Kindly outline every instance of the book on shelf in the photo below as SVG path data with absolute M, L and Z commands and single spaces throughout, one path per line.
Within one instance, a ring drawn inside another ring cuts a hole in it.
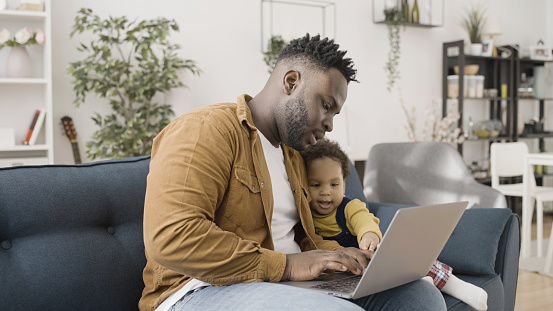
M 24 146 L 25 145 L 28 145 L 34 129 L 37 121 L 40 114 L 40 110 L 37 109 L 35 112 L 30 126 L 23 141 Z
M 17 10 L 30 11 L 37 11 L 41 12 L 44 11 L 45 8 L 43 3 L 21 3 L 17 8 Z
M 29 140 L 29 145 L 35 145 L 37 138 L 41 131 L 42 126 L 43 127 L 46 111 L 45 109 L 41 109 L 39 110 L 39 115 Z
M 14 128 L 0 128 L 0 147 L 12 147 L 16 145 L 15 142 L 15 132 Z

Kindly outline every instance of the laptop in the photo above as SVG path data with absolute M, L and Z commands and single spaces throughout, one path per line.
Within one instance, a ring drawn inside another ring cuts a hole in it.
M 426 276 L 451 235 L 467 206 L 469 202 L 456 202 L 429 206 L 419 206 L 399 209 L 394 216 L 382 240 L 373 257 L 362 275 L 338 272 L 330 274 L 322 274 L 319 278 L 309 281 L 292 281 L 282 282 L 282 284 L 321 291 L 341 298 L 355 299 L 369 295 L 411 282 Z

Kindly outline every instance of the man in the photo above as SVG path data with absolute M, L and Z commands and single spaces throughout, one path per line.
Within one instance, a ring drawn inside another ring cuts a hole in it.
M 418 307 L 433 310 L 446 309 L 441 294 L 426 282 L 417 282 L 355 301 L 349 301 L 319 293 L 278 284 L 282 280 L 311 280 L 324 271 L 350 271 L 360 275 L 372 256 L 371 251 L 340 247 L 335 241 L 325 241 L 315 233 L 310 211 L 304 163 L 298 151 L 324 137 L 326 131 L 332 131 L 334 116 L 339 113 L 346 99 L 348 82 L 356 80 L 352 62 L 333 40 L 307 36 L 293 41 L 281 51 L 273 72 L 262 91 L 253 98 L 242 94 L 235 103 L 216 104 L 195 109 L 174 120 L 156 137 L 153 147 L 145 201 L 144 234 L 147 262 L 144 272 L 145 289 L 139 305 L 141 310 L 301 310 L 309 308 L 328 310 L 361 310 L 358 305 L 368 308 L 397 308 L 402 305 L 412 311 Z

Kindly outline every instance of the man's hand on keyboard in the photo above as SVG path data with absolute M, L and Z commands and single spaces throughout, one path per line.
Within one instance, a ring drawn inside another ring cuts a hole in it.
M 354 248 L 341 248 L 334 251 L 326 250 L 316 250 L 293 254 L 286 254 L 287 260 L 285 270 L 281 280 L 300 281 L 312 280 L 324 272 L 335 271 L 349 271 L 355 274 L 361 274 L 368 263 L 367 257 L 361 250 Z

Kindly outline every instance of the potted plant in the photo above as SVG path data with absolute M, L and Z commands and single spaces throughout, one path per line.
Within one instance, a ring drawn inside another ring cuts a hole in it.
M 471 44 L 471 55 L 481 55 L 482 51 L 482 33 L 486 20 L 484 15 L 485 11 L 480 5 L 475 4 L 468 9 L 465 16 L 462 21 L 462 25 L 468 33 Z
M 278 58 L 279 53 L 282 48 L 288 44 L 288 42 L 278 35 L 273 35 L 269 40 L 267 46 L 267 51 L 263 53 L 265 62 L 268 67 L 268 72 L 271 74 Z
M 183 69 L 197 75 L 201 72 L 194 61 L 181 59 L 177 54 L 179 46 L 168 41 L 170 31 L 179 31 L 177 22 L 163 18 L 139 21 L 130 21 L 125 17 L 110 17 L 103 20 L 89 9 L 81 9 L 75 18 L 70 36 L 90 30 L 95 37 L 88 45 L 82 43 L 77 49 L 87 55 L 83 60 L 70 63 L 67 70 L 73 78 L 75 97 L 74 103 L 77 108 L 85 102 L 86 96 L 91 93 L 108 100 L 113 112 L 104 116 L 97 113 L 91 118 L 100 129 L 93 134 L 92 140 L 87 143 L 87 155 L 90 159 L 103 158 L 120 158 L 150 154 L 153 139 L 170 121 L 170 117 L 174 115 L 171 105 L 157 102 L 155 95 L 179 87 L 185 86 L 180 80 L 178 74 Z
M 385 20 L 388 30 L 388 35 L 390 47 L 387 61 L 384 68 L 387 74 L 387 89 L 390 91 L 400 76 L 398 67 L 400 58 L 400 41 L 401 43 L 400 28 L 401 24 L 405 22 L 405 16 L 401 10 L 395 6 L 384 8 Z

